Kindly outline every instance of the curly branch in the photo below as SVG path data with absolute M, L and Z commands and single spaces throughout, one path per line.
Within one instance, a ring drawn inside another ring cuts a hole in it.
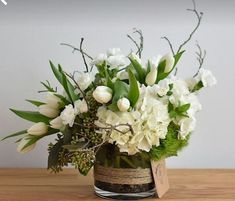
M 83 52 L 83 54 L 91 60 L 93 60 L 93 57 L 92 57 L 88 54 L 82 50 L 72 45 L 66 43 L 62 43 L 59 45 L 66 46 L 67 46 L 73 49 L 72 52 L 75 53 L 73 52 L 77 51 L 81 53 Z
M 161 39 L 165 39 L 168 43 L 170 47 L 171 51 L 174 57 L 175 55 L 172 43 L 170 41 L 166 36 L 162 37 L 161 38 Z
M 192 77 L 196 77 L 198 74 L 203 65 L 206 55 L 206 50 L 202 51 L 202 50 L 199 44 L 198 43 L 197 41 L 196 45 L 198 49 L 198 52 L 195 52 L 197 56 L 197 58 L 199 65 L 197 73 Z
M 191 40 L 194 34 L 197 30 L 199 27 L 200 26 L 203 15 L 203 12 L 198 12 L 198 9 L 197 11 L 195 0 L 192 0 L 193 4 L 193 9 L 186 9 L 189 11 L 193 12 L 196 16 L 198 21 L 195 27 L 192 32 L 191 32 L 189 36 L 179 47 L 177 51 L 178 54 L 184 46 Z
M 136 40 L 131 36 L 128 34 L 127 35 L 127 36 L 135 45 L 137 49 L 136 55 L 137 53 L 139 56 L 139 58 L 141 58 L 143 49 L 144 40 L 142 32 L 139 28 L 139 30 L 135 28 L 132 30 L 134 30 L 133 34 L 136 33 L 138 34 L 140 38 L 139 37 L 140 43 L 139 45 Z

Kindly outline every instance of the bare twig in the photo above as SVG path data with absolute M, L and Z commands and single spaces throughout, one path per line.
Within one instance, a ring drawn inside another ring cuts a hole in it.
M 90 71 L 89 70 L 86 60 L 84 52 L 82 48 L 83 43 L 84 39 L 85 38 L 81 38 L 80 46 L 80 50 L 83 60 L 84 64 L 86 68 L 86 72 Z
M 139 29 L 139 30 L 135 28 L 133 30 L 135 31 L 132 33 L 136 33 L 138 34 L 140 38 L 139 37 L 140 43 L 139 45 L 136 40 L 131 36 L 128 34 L 127 35 L 127 36 L 135 45 L 137 49 L 136 55 L 137 53 L 139 56 L 139 58 L 141 58 L 143 49 L 144 40 L 142 31 Z
M 202 51 L 202 50 L 198 42 L 197 41 L 196 45 L 198 49 L 198 52 L 195 52 L 197 56 L 197 58 L 199 65 L 197 73 L 192 77 L 196 77 L 198 74 L 203 65 L 206 55 L 206 50 Z
M 72 53 L 73 51 L 73 54 L 76 50 L 77 51 L 81 53 L 81 49 L 78 48 L 72 45 L 66 43 L 62 43 L 59 45 L 67 46 L 73 49 Z M 90 56 L 90 55 L 83 51 L 82 51 L 85 56 L 92 60 L 94 59 Z
M 169 37 L 163 36 L 165 37 L 161 37 L 161 38 L 166 40 L 168 43 L 170 48 L 173 55 L 174 57 L 175 55 L 172 43 L 170 41 L 168 38 Z
M 190 41 L 194 34 L 197 30 L 199 27 L 200 26 L 203 15 L 203 12 L 198 12 L 198 9 L 197 11 L 195 0 L 192 0 L 193 4 L 193 9 L 186 9 L 189 11 L 193 12 L 196 16 L 198 21 L 195 27 L 192 32 L 191 32 L 189 36 L 179 47 L 177 51 L 178 54 L 186 44 Z

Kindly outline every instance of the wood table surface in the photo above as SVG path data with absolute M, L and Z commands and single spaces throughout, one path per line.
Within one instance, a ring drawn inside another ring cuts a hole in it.
M 86 177 L 79 175 L 74 169 L 65 169 L 61 174 L 52 174 L 44 169 L 0 169 L 0 201 L 81 201 L 95 201 L 102 200 L 93 194 L 93 185 L 92 187 L 93 180 L 91 174 Z M 181 169 L 169 169 L 168 173 L 170 184 L 170 189 L 160 201 L 235 201 L 235 170 L 206 170 L 200 169 L 195 170 Z M 144 199 L 150 201 L 157 200 L 157 198 Z

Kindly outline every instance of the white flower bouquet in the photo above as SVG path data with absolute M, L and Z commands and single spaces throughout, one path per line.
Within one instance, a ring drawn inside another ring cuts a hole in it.
M 56 66 L 50 61 L 52 72 L 63 88 L 62 94 L 47 81 L 41 83 L 45 88 L 42 92 L 46 92 L 46 101 L 26 100 L 37 107 L 37 111 L 24 111 L 12 109 L 10 110 L 23 119 L 36 123 L 31 127 L 3 138 L 17 137 L 18 151 L 24 153 L 31 151 L 39 140 L 54 134 L 57 140 L 49 145 L 48 169 L 58 172 L 65 166 L 71 164 L 85 176 L 95 163 L 103 167 L 122 168 L 145 168 L 149 166 L 150 160 L 158 160 L 177 155 L 177 152 L 187 145 L 190 135 L 196 127 L 196 114 L 201 108 L 197 95 L 201 89 L 215 84 L 216 80 L 210 71 L 202 68 L 205 55 L 198 44 L 197 58 L 199 62 L 199 69 L 193 77 L 185 80 L 177 77 L 177 65 L 185 51 L 184 47 L 190 40 L 200 24 L 202 16 L 194 7 L 193 11 L 197 16 L 198 24 L 190 35 L 175 52 L 169 39 L 165 37 L 171 47 L 171 53 L 144 61 L 141 57 L 143 49 L 143 36 L 141 30 L 133 31 L 140 36 L 140 44 L 132 36 L 128 35 L 137 47 L 137 51 L 124 55 L 119 48 L 113 48 L 93 58 L 82 49 L 83 39 L 81 40 L 80 49 L 67 44 L 62 44 L 72 47 L 74 51 L 80 51 L 84 62 L 85 71 L 78 72 L 76 71 L 72 74 L 67 73 L 60 65 Z M 100 188 L 108 183 L 98 179 L 96 185 Z M 119 189 L 116 184 L 115 188 L 108 188 L 110 192 Z M 91 60 L 88 66 L 87 58 Z

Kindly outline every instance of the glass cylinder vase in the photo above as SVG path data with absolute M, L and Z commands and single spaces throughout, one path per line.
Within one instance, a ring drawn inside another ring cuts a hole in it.
M 94 167 L 94 183 L 95 193 L 99 196 L 103 198 L 107 198 L 123 200 L 129 200 L 140 199 L 153 196 L 155 193 L 155 187 L 151 170 L 151 166 L 150 161 L 146 153 L 140 153 L 133 155 L 127 155 L 129 154 L 119 152 L 119 150 L 116 146 L 111 144 L 106 145 L 101 147 L 96 156 L 96 159 Z

